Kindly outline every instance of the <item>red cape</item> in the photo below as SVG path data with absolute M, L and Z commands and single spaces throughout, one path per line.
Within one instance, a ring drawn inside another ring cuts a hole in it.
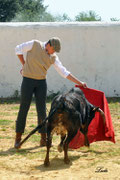
M 97 141 L 110 141 L 114 143 L 115 143 L 115 136 L 113 127 L 112 122 L 111 116 L 107 100 L 104 93 L 102 91 L 94 90 L 96 89 L 84 88 L 79 87 L 81 86 L 76 85 L 76 87 L 80 88 L 83 92 L 87 100 L 92 104 L 96 106 L 101 108 L 104 111 L 106 119 L 105 125 L 104 126 L 103 120 L 99 112 L 96 112 L 95 118 L 92 121 L 89 126 L 88 131 L 88 137 L 89 143 L 91 143 Z M 77 134 L 69 144 L 69 148 L 76 149 L 82 147 L 80 146 L 84 146 L 84 136 L 79 130 Z

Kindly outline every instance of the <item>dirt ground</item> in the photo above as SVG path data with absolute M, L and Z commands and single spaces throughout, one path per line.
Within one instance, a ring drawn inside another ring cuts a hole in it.
M 120 115 L 119 117 L 120 109 L 120 105 L 117 106 L 117 110 L 111 109 L 114 128 L 115 132 L 115 136 L 116 142 L 115 144 L 110 142 L 96 142 L 91 144 L 90 148 L 83 147 L 79 149 L 73 150 L 69 149 L 69 157 L 71 161 L 68 165 L 64 164 L 63 157 L 64 154 L 57 151 L 57 146 L 59 142 L 59 137 L 54 136 L 53 141 L 53 147 L 51 147 L 50 156 L 50 166 L 46 168 L 43 164 L 46 152 L 46 147 L 39 148 L 39 144 L 40 138 L 37 133 L 32 137 L 23 145 L 21 149 L 17 151 L 13 148 L 14 144 L 14 126 L 18 109 L 18 105 L 13 105 L 0 105 L 0 120 L 8 121 L 7 125 L 1 123 L 0 130 L 0 180 L 53 180 L 51 179 L 58 180 L 92 180 L 120 180 L 120 119 Z M 27 124 L 27 130 L 25 133 L 24 137 L 34 128 L 33 125 L 36 121 L 35 114 L 35 109 L 32 105 L 29 117 L 28 116 L 29 121 Z

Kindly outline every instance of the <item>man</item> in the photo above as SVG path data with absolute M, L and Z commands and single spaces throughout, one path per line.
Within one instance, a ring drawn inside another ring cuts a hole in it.
M 43 42 L 36 40 L 29 41 L 16 46 L 15 52 L 18 57 L 23 67 L 22 68 L 22 73 L 23 79 L 21 87 L 21 98 L 20 107 L 18 115 L 16 122 L 16 135 L 14 148 L 19 148 L 19 142 L 21 141 L 21 137 L 24 132 L 26 121 L 27 114 L 29 109 L 33 94 L 35 95 L 36 107 L 38 118 L 38 124 L 39 124 L 45 119 L 46 115 L 46 96 L 47 92 L 46 77 L 47 71 L 51 65 L 53 65 L 60 75 L 77 84 L 84 87 L 85 88 L 87 87 L 86 83 L 80 81 L 74 76 L 63 66 L 55 52 L 60 52 L 61 46 L 60 38 L 54 37 L 47 42 Z M 40 146 L 45 146 L 46 144 L 46 126 L 45 126 L 38 132 L 42 134 L 41 135 Z M 25 61 L 23 53 L 27 53 L 26 57 Z

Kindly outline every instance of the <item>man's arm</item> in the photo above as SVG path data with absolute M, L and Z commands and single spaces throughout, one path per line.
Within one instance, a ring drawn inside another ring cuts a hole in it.
M 24 53 L 31 50 L 33 46 L 34 40 L 26 42 L 25 42 L 21 44 L 16 46 L 15 50 L 16 54 L 18 57 L 22 65 L 26 64 L 25 63 L 25 60 L 23 54 Z
M 57 71 L 62 77 L 66 78 L 71 81 L 85 88 L 87 88 L 87 86 L 85 82 L 80 81 L 67 70 L 62 64 L 58 57 L 57 57 L 53 65 L 54 65 L 54 66 Z
M 22 65 L 24 66 L 25 62 L 23 55 L 24 54 L 19 54 L 21 55 L 17 55 Z
M 87 86 L 85 82 L 80 81 L 74 76 L 70 73 L 66 78 L 71 81 L 85 88 L 87 88 Z
M 20 55 L 26 52 L 31 50 L 33 46 L 34 40 L 30 40 L 32 41 L 25 42 L 21 44 L 16 46 L 15 51 L 16 55 Z

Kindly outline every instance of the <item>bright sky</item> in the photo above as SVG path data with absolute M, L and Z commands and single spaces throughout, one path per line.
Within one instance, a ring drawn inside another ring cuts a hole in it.
M 61 16 L 64 12 L 65 13 L 72 19 L 74 19 L 75 16 L 79 14 L 79 12 L 85 11 L 85 12 L 90 10 L 94 10 L 98 16 L 99 15 L 102 19 L 104 21 L 110 21 L 110 18 L 115 18 L 120 19 L 120 0 L 44 0 L 43 4 L 45 5 L 49 5 L 49 8 L 48 6 L 47 11 L 54 15 L 60 14 Z

